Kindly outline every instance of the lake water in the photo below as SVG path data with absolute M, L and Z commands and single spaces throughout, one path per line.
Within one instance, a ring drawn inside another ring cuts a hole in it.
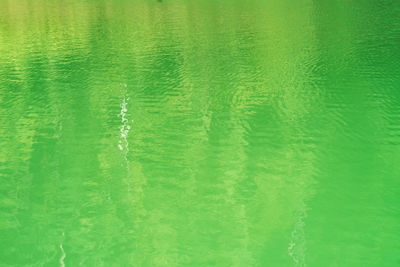
M 0 0 L 0 266 L 308 266 L 400 266 L 400 2 L 371 0 L 302 0 L 298 1 L 246 0 L 110 0 Z

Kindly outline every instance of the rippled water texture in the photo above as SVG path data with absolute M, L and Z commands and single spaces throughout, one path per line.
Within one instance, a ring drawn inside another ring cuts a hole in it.
M 400 266 L 400 2 L 367 0 L 301 0 L 297 1 L 247 0 L 97 0 L 0 0 L 0 266 L 279 266 Z

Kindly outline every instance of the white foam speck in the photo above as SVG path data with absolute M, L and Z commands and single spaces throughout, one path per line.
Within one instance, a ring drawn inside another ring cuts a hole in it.
M 127 118 L 127 111 L 128 111 L 127 107 L 128 103 L 128 98 L 124 97 L 122 102 L 120 106 L 121 106 L 121 110 L 119 115 L 121 118 L 120 134 L 120 138 L 118 146 L 121 151 L 125 151 L 124 156 L 126 157 L 129 150 L 128 135 L 131 128 L 129 124 L 129 120 Z
M 131 124 L 133 123 L 133 120 L 129 120 L 127 115 L 128 109 L 128 102 L 130 98 L 127 95 L 126 89 L 124 89 L 122 93 L 123 97 L 122 99 L 122 103 L 120 105 L 121 108 L 119 116 L 121 119 L 120 133 L 120 137 L 118 143 L 118 147 L 120 151 L 122 151 L 123 160 L 123 164 L 127 171 L 127 179 L 128 191 L 130 191 L 130 187 L 129 178 L 130 168 L 128 160 L 129 147 L 128 138 L 129 132 L 131 128 Z M 124 87 L 126 87 L 126 84 L 120 84 Z
M 293 230 L 291 234 L 291 239 L 289 243 L 288 249 L 288 253 L 291 258 L 293 259 L 295 266 L 299 267 L 303 267 L 306 266 L 305 258 L 306 242 L 304 229 L 305 225 L 304 219 L 307 217 L 306 208 L 304 205 L 299 212 L 298 217 Z
M 59 262 L 61 267 L 65 267 L 64 259 L 66 258 L 66 254 L 63 248 L 63 247 L 61 242 L 59 246 L 62 253 L 61 258 L 60 256 Z M 64 232 L 62 234 L 64 237 Z

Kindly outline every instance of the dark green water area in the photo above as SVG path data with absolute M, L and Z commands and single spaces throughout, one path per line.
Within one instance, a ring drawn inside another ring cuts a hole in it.
M 0 0 L 0 266 L 58 266 L 62 267 L 163 266 L 273 267 L 298 266 L 322 267 L 333 266 L 400 266 L 400 1 L 376 0 L 108 0 Z

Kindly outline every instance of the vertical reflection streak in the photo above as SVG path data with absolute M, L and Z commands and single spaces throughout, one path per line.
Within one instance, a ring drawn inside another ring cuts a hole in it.
M 129 146 L 128 137 L 131 127 L 127 114 L 128 110 L 127 105 L 128 107 L 128 102 L 130 98 L 127 95 L 126 89 L 127 85 L 126 84 L 122 84 L 120 85 L 124 88 L 122 94 L 122 102 L 120 105 L 121 108 L 119 116 L 121 119 L 120 133 L 120 137 L 118 145 L 119 149 L 122 151 L 123 155 L 123 164 L 127 171 L 127 177 L 128 191 L 130 191 L 130 165 L 128 161 Z

